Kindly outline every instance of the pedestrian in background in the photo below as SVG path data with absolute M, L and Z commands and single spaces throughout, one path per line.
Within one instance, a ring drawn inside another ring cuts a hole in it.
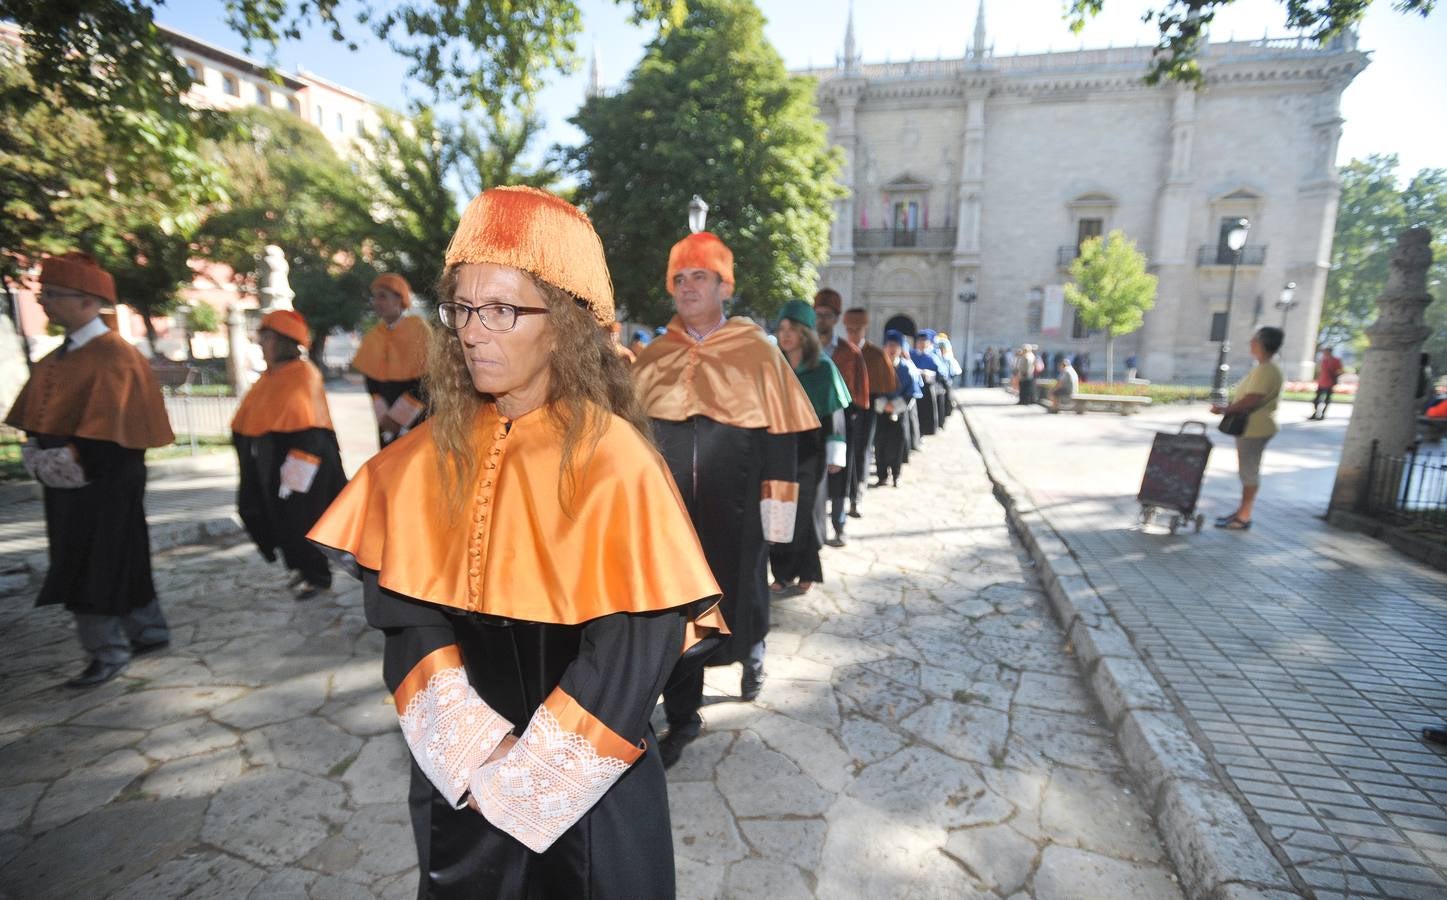
M 1058 362 L 1057 378 L 1049 393 L 1051 404 L 1050 413 L 1059 413 L 1062 407 L 1069 407 L 1079 386 L 1078 376 L 1074 369 L 1068 355 L 1061 353 Z
M 1334 391 L 1343 370 L 1343 365 L 1340 359 L 1335 356 L 1331 347 L 1325 345 L 1318 348 L 1319 356 L 1316 375 L 1316 390 L 1313 400 L 1313 412 L 1307 420 L 1323 420 L 1326 416 Z
M 635 397 L 629 366 L 607 345 L 614 298 L 601 243 L 584 214 L 552 194 L 522 186 L 487 190 L 468 204 L 446 253 L 437 309 L 441 323 L 427 380 L 434 416 L 366 464 L 310 535 L 355 567 L 362 579 L 367 622 L 385 633 L 383 672 L 412 761 L 409 798 L 423 897 L 611 897 L 666 898 L 674 895 L 674 864 L 665 777 L 648 719 L 659 692 L 700 629 L 714 627 L 718 590 L 663 461 L 647 440 L 648 423 Z
M 1250 351 L 1257 364 L 1237 386 L 1234 400 L 1226 405 L 1212 405 L 1211 412 L 1218 415 L 1235 414 L 1248 415 L 1244 431 L 1236 437 L 1239 478 L 1242 486 L 1240 502 L 1233 512 L 1216 520 L 1215 527 L 1233 530 L 1245 530 L 1251 527 L 1256 499 L 1259 492 L 1261 463 L 1265 447 L 1278 430 L 1274 415 L 1284 382 L 1283 372 L 1273 360 L 1284 340 L 1284 332 L 1278 328 L 1268 326 L 1259 329 L 1251 339 Z
M 131 657 L 169 647 L 170 633 L 154 588 L 144 504 L 146 483 L 145 451 L 174 443 L 160 388 L 146 359 L 101 319 L 103 306 L 117 302 L 113 277 L 85 253 L 73 252 L 41 261 L 39 304 L 52 325 L 65 329 L 62 345 L 37 363 L 6 417 L 6 423 L 27 433 L 21 456 L 26 470 L 42 485 L 49 564 L 36 606 L 62 604 L 74 615 L 79 641 L 89 660 L 83 671 L 65 684 L 75 688 L 95 687 L 117 677 L 127 666 Z
M 233 441 L 239 460 L 238 511 L 244 526 L 267 562 L 275 562 L 278 550 L 287 569 L 294 573 L 289 584 L 297 600 L 311 599 L 331 586 L 332 578 L 328 558 L 305 536 L 347 483 L 320 371 L 300 354 L 310 346 L 310 332 L 304 317 L 292 310 L 274 310 L 262 319 L 258 337 L 267 369 L 243 399 L 232 421 Z
M 1125 359 L 1126 373 L 1126 379 L 1129 384 L 1136 380 L 1138 372 L 1138 360 L 1136 354 L 1131 354 Z
M 1015 368 L 1014 372 L 1018 385 L 1018 405 L 1031 405 L 1036 401 L 1035 388 L 1037 359 L 1030 345 L 1022 345 L 1017 351 L 1015 359 Z
M 410 286 L 401 276 L 389 273 L 376 277 L 371 286 L 371 301 L 379 322 L 364 335 L 352 362 L 353 368 L 364 375 L 366 388 L 372 400 L 377 424 L 380 448 L 384 448 L 426 416 L 426 403 L 420 380 L 425 370 L 430 329 L 422 317 L 406 314 L 412 303 Z

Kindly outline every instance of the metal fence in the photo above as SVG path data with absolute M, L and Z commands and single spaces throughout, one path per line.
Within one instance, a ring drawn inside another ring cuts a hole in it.
M 195 396 L 185 393 L 176 393 L 165 396 L 167 414 L 178 445 L 196 444 L 202 438 L 229 438 L 231 431 L 230 425 L 240 401 L 236 396 Z
M 1447 541 L 1447 454 L 1421 453 L 1415 445 L 1403 457 L 1382 453 L 1374 439 L 1372 445 L 1367 482 L 1358 511 L 1373 518 L 1443 541 Z

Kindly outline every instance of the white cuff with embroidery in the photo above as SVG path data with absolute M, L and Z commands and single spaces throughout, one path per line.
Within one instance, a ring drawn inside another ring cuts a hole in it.
M 503 758 L 483 765 L 472 777 L 471 792 L 485 818 L 538 854 L 546 850 L 600 800 L 643 751 L 632 747 L 627 760 L 599 752 L 595 744 L 582 734 L 566 729 L 546 703 L 537 709 L 525 731 Z
M 763 533 L 766 541 L 772 543 L 787 543 L 793 540 L 797 513 L 798 483 L 789 482 L 766 480 L 761 484 L 760 511 Z
M 425 409 L 424 404 L 409 393 L 404 393 L 393 402 L 388 410 L 388 414 L 392 420 L 401 425 L 404 431 L 414 425 Z
M 425 775 L 454 808 L 463 808 L 471 775 L 492 753 L 511 730 L 511 724 L 487 705 L 468 682 L 465 669 L 459 665 L 433 671 L 425 685 L 413 695 L 399 715 L 402 732 L 414 758 Z
M 300 450 L 290 450 L 280 468 L 280 483 L 278 493 L 279 499 L 287 499 L 292 493 L 303 494 L 309 492 L 321 463 L 320 457 Z
M 847 444 L 845 440 L 831 436 L 825 443 L 826 457 L 826 465 L 830 466 L 845 467 L 847 463 Z
M 38 442 L 31 440 L 22 445 L 22 463 L 30 475 L 46 487 L 66 489 L 76 489 L 89 484 L 77 455 L 71 445 L 49 449 L 40 449 Z

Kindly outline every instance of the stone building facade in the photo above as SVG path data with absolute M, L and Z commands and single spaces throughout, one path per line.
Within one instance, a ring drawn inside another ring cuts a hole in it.
M 1252 227 L 1238 261 L 1230 326 L 1233 370 L 1249 367 L 1248 338 L 1255 326 L 1282 322 L 1276 302 L 1289 281 L 1296 285 L 1282 357 L 1288 377 L 1310 377 L 1339 196 L 1336 158 L 1342 92 L 1369 61 L 1350 35 L 1324 46 L 1295 38 L 1211 43 L 1202 57 L 1203 88 L 1143 83 L 1152 48 L 1136 47 L 995 57 L 987 42 L 982 1 L 966 58 L 865 65 L 856 49 L 851 15 L 839 64 L 805 73 L 818 78 L 817 99 L 832 142 L 844 150 L 847 197 L 837 202 L 829 259 L 820 282 L 841 292 L 848 305 L 868 308 L 877 333 L 888 323 L 949 330 L 957 355 L 1028 342 L 1052 352 L 1090 352 L 1094 374 L 1104 368 L 1103 336 L 1084 333 L 1062 296 L 1070 264 L 1084 238 L 1120 228 L 1144 252 L 1159 283 L 1157 302 L 1140 331 L 1117 341 L 1116 366 L 1134 352 L 1143 376 L 1159 382 L 1204 382 L 1211 378 L 1226 310 L 1231 252 L 1225 245 L 1224 223 L 1246 217 Z

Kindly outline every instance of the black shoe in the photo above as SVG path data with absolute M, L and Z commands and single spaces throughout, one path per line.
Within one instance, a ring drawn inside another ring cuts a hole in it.
M 65 682 L 65 686 L 72 688 L 86 688 L 98 686 L 113 679 L 126 669 L 128 662 L 112 663 L 105 663 L 93 658 L 83 672 L 79 675 Z
M 842 535 L 837 535 L 824 541 L 825 545 L 832 547 L 843 547 L 847 544 Z
M 684 748 L 699 736 L 702 728 L 702 721 L 697 719 L 692 722 L 677 726 L 671 726 L 668 734 L 659 743 L 660 756 L 666 770 L 678 762 L 682 755 Z
M 847 512 L 848 517 L 853 518 L 862 518 L 862 514 L 856 508 L 852 508 Z
M 131 649 L 133 656 L 140 656 L 161 651 L 169 648 L 171 642 L 169 638 L 147 643 L 137 642 L 132 642 Z
M 871 488 L 878 488 L 886 486 L 887 482 L 882 479 L 867 485 Z
M 296 589 L 306 580 L 306 576 L 302 572 L 297 572 L 292 575 L 287 584 L 288 588 L 292 589 Z
M 741 692 L 740 697 L 742 701 L 750 702 L 756 699 L 760 694 L 765 678 L 763 667 L 755 668 L 745 665 L 741 681 Z
M 295 601 L 303 601 L 312 599 L 319 595 L 323 589 L 313 584 L 304 584 L 295 594 Z

